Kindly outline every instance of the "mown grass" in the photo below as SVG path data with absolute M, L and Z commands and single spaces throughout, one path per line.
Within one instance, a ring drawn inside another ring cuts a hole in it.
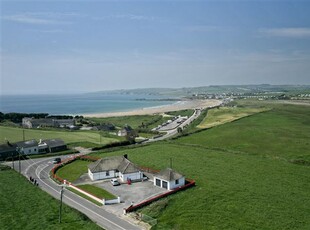
M 78 195 L 91 202 L 99 206 L 102 206 L 103 204 L 99 202 L 84 194 L 80 192 L 75 189 L 71 188 L 67 188 L 68 190 Z
M 156 143 L 137 148 L 132 148 L 111 152 L 94 153 L 94 155 L 103 156 L 128 154 L 129 159 L 137 164 L 158 169 L 169 167 L 171 157 L 173 161 L 173 168 L 188 177 L 196 180 L 196 187 L 176 194 L 169 197 L 167 203 L 159 204 L 159 208 L 150 209 L 146 207 L 141 211 L 159 220 L 154 229 L 308 229 L 310 225 L 310 170 L 309 166 L 294 164 L 288 159 L 300 157 L 304 159 L 310 155 L 310 124 L 309 107 L 295 106 L 279 106 L 270 111 L 258 114 L 168 142 Z
M 87 167 L 91 162 L 83 160 L 76 160 L 64 166 L 57 170 L 56 175 L 71 182 L 73 182 L 81 177 L 83 173 L 87 173 L 88 169 L 88 167 Z
M 202 129 L 216 126 L 229 122 L 257 113 L 262 112 L 267 110 L 267 108 L 248 108 L 228 107 L 221 107 L 219 108 L 211 109 L 209 110 L 207 115 L 205 118 L 197 127 Z
M 38 140 L 41 139 L 47 139 L 60 138 L 66 142 L 64 143 L 77 142 L 82 142 L 86 141 L 98 144 L 100 144 L 100 137 L 98 132 L 92 131 L 56 131 L 46 130 L 28 129 L 24 129 L 25 135 L 25 140 L 34 139 Z M 7 139 L 11 142 L 23 141 L 23 129 L 19 128 L 0 126 L 0 142 L 4 143 Z M 101 137 L 101 144 L 107 144 L 113 142 L 117 142 L 119 139 L 111 138 Z
M 91 221 L 86 216 L 71 208 L 63 204 L 62 223 L 59 223 L 59 201 L 58 201 L 37 187 L 28 182 L 25 177 L 21 176 L 16 172 L 12 170 L 5 170 L 0 172 L 0 229 L 102 229 Z
M 102 199 L 114 199 L 117 197 L 107 191 L 103 189 L 92 185 L 86 184 L 84 185 L 78 185 L 77 187 L 85 191 L 90 193 L 90 194 L 94 195 L 99 198 Z

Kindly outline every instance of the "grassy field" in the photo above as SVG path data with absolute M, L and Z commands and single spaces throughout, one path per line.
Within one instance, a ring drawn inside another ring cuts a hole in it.
M 34 139 L 38 140 L 41 139 L 48 139 L 59 138 L 63 139 L 66 143 L 75 142 L 82 142 L 86 141 L 94 143 L 99 144 L 100 140 L 99 132 L 89 131 L 57 131 L 30 129 L 25 129 L 25 140 Z M 19 128 L 0 126 L 0 142 L 3 143 L 7 140 L 11 142 L 23 141 L 23 129 Z M 102 137 L 101 140 L 101 145 L 105 144 L 118 141 L 118 139 Z
M 94 195 L 99 198 L 101 199 L 105 198 L 103 199 L 114 199 L 117 197 L 103 189 L 92 185 L 87 185 L 87 184 L 85 185 L 78 185 L 77 187 L 83 190 L 88 192 L 93 195 Z
M 58 214 L 59 212 L 59 202 L 37 187 L 28 182 L 25 177 L 21 176 L 13 170 L 0 171 L 0 229 L 97 229 L 101 229 L 84 215 L 69 207 L 67 205 L 63 205 L 62 223 L 59 224 Z
M 73 182 L 79 178 L 83 173 L 87 173 L 88 169 L 87 167 L 91 162 L 83 160 L 76 160 L 71 163 L 64 166 L 57 170 L 56 175 L 71 182 Z
M 213 109 L 209 110 L 207 115 L 205 118 L 197 127 L 202 129 L 216 126 L 229 122 L 257 113 L 262 112 L 267 110 L 267 108 L 248 108 L 228 107 L 221 107 L 218 109 Z
M 169 120 L 169 118 L 165 118 L 160 115 L 136 115 L 132 116 L 115 117 L 103 118 L 87 118 L 97 123 L 111 123 L 118 127 L 123 127 L 127 124 L 131 126 L 134 129 L 136 129 L 143 124 L 147 125 L 149 124 L 148 128 L 151 129 L 163 123 L 168 120 Z
M 170 112 L 166 112 L 166 114 L 173 116 L 180 116 L 178 115 L 183 116 L 187 116 L 189 117 L 193 115 L 194 111 L 195 110 L 189 109 L 185 110 L 175 111 Z
M 154 229 L 309 229 L 310 223 L 310 170 L 309 166 L 291 163 L 294 158 L 309 160 L 310 148 L 310 107 L 284 105 L 276 107 L 271 111 L 260 113 L 229 123 L 174 140 L 118 151 L 97 153 L 93 155 L 102 156 L 128 154 L 129 159 L 140 165 L 161 169 L 169 166 L 170 158 L 173 158 L 173 168 L 190 178 L 195 179 L 197 186 L 171 196 L 164 202 L 156 202 L 152 208 L 145 208 L 141 211 L 159 220 Z

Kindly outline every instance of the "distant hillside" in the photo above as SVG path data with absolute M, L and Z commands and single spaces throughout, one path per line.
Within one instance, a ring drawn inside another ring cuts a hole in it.
M 262 84 L 260 85 L 214 85 L 198 87 L 176 88 L 152 88 L 130 89 L 125 89 L 105 91 L 94 92 L 90 94 L 118 94 L 141 95 L 153 95 L 158 96 L 181 97 L 185 97 L 190 96 L 194 94 L 211 94 L 234 93 L 270 93 L 274 92 L 279 93 L 310 93 L 310 85 L 276 85 Z

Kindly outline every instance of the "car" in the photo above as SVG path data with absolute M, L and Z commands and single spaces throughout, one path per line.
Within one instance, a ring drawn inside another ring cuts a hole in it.
M 57 164 L 61 163 L 61 158 L 56 158 L 53 160 L 53 164 Z
M 116 179 L 112 179 L 110 180 L 113 186 L 115 186 L 120 185 L 119 181 Z

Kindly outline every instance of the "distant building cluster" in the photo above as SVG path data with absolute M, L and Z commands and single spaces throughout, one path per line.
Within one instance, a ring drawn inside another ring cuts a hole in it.
M 57 152 L 67 150 L 67 146 L 62 139 L 52 139 L 40 140 L 39 142 L 33 139 L 31 140 L 23 141 L 12 143 L 11 144 L 8 140 L 5 144 L 0 145 L 0 158 L 4 160 L 8 158 L 9 157 L 15 156 L 19 154 L 26 155 L 40 154 Z
M 41 118 L 35 119 L 37 118 L 24 117 L 22 120 L 22 126 L 25 128 L 35 128 L 46 127 L 65 128 L 75 128 L 75 120 L 73 119 L 63 119 L 45 118 Z

